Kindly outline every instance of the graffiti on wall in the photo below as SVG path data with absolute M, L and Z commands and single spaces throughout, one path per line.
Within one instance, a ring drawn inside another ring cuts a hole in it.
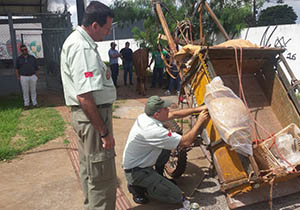
M 39 35 L 33 34 L 29 34 L 31 35 L 27 35 L 23 36 L 23 40 L 25 45 L 26 45 L 29 52 L 31 54 L 37 58 L 43 58 L 43 49 L 42 45 L 41 36 Z M 5 42 L 0 42 L 0 59 L 12 59 L 12 47 L 11 40 L 9 39 Z M 17 41 L 16 39 L 17 45 L 17 54 L 19 55 L 21 54 L 20 47 L 22 43 L 20 37 L 17 37 Z
M 41 58 L 41 48 L 42 50 L 41 44 L 36 42 L 37 41 L 33 41 L 31 42 L 27 44 L 26 44 L 30 52 L 37 58 Z
M 13 53 L 11 41 L 10 39 L 8 40 L 4 43 L 0 43 L 0 59 L 12 59 L 12 51 Z M 15 40 L 17 41 L 17 49 L 19 55 L 20 53 L 21 40 L 19 39 Z
M 281 38 L 277 37 L 274 42 L 274 47 L 283 49 L 287 50 L 288 48 L 288 43 L 293 40 L 291 38 L 287 39 L 283 36 L 279 37 Z M 287 51 L 286 54 L 286 58 L 292 60 L 296 60 L 296 53 L 290 52 Z
M 0 43 L 0 59 L 4 59 L 4 58 L 8 57 L 7 47 L 6 44 Z
M 245 29 L 241 32 L 240 37 L 247 37 L 246 39 L 260 46 L 267 47 L 274 47 L 284 49 L 283 55 L 288 63 L 289 67 L 297 79 L 300 79 L 300 59 L 298 58 L 300 54 L 300 40 L 299 38 L 300 24 L 287 24 L 289 25 L 268 26 L 260 27 L 256 27 Z M 282 63 L 278 65 L 280 65 L 288 78 L 291 82 L 291 78 L 288 71 Z

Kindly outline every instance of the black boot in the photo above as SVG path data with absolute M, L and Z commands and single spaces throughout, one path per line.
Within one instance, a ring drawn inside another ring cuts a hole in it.
M 133 194 L 133 199 L 135 203 L 140 204 L 145 204 L 149 202 L 148 198 L 145 196 L 146 190 L 146 188 L 138 186 L 130 185 L 128 185 L 128 189 L 131 194 Z

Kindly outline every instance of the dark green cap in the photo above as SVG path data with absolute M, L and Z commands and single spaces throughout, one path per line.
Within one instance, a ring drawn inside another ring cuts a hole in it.
M 169 106 L 173 103 L 171 102 L 166 100 L 162 100 L 159 96 L 152 96 L 148 98 L 145 108 L 145 113 L 149 116 L 153 116 L 154 113 L 158 111 L 162 108 L 170 107 Z

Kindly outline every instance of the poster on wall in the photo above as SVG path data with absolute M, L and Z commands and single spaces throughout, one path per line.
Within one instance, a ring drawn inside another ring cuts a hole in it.
M 16 24 L 14 26 L 16 30 L 16 34 L 17 52 L 19 56 L 21 54 L 20 47 L 22 43 L 22 40 L 25 45 L 26 45 L 28 49 L 30 54 L 31 54 L 37 58 L 43 58 L 43 51 L 42 38 L 41 36 L 42 34 L 40 30 L 41 26 L 41 24 Z M 10 34 L 8 25 L 0 25 L 0 59 L 12 59 L 12 44 L 10 38 Z M 31 28 L 35 29 L 36 28 L 38 30 L 18 30 L 18 28 Z
M 300 80 L 300 40 L 299 38 L 300 24 L 291 24 L 287 25 L 283 25 L 264 27 L 256 27 L 245 29 L 241 32 L 241 38 L 247 40 L 260 46 L 274 47 L 284 49 L 285 51 L 283 54 L 288 64 L 291 69 L 297 80 Z M 280 64 L 286 75 L 291 82 L 291 78 L 285 67 L 281 62 Z
M 29 53 L 36 57 L 37 59 L 42 58 L 43 58 L 43 48 L 42 43 L 41 34 L 24 34 L 23 37 L 23 41 L 24 43 L 27 47 L 29 51 Z

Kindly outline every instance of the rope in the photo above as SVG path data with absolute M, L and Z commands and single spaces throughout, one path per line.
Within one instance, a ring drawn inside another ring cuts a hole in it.
M 269 183 L 270 185 L 270 196 L 269 194 L 270 198 L 269 202 L 270 210 L 274 209 L 273 208 L 273 204 L 272 202 L 273 196 L 273 189 L 275 177 L 273 177 Z
M 161 57 L 163 61 L 166 68 L 165 69 L 167 73 L 168 73 L 171 78 L 175 79 L 178 77 L 174 77 L 170 71 L 169 67 L 168 66 L 170 65 L 167 61 L 165 57 L 162 52 L 162 49 L 160 43 L 161 36 L 160 35 L 158 36 L 157 47 L 161 55 Z M 171 54 L 169 53 L 168 53 L 169 55 Z
M 272 138 L 273 140 L 271 146 L 268 148 L 271 149 L 275 144 L 275 148 L 278 154 L 282 160 L 283 160 L 293 169 L 292 172 L 288 172 L 290 173 L 294 173 L 297 172 L 296 168 L 285 158 L 283 156 L 280 152 L 276 143 L 276 138 L 274 134 L 272 134 L 268 131 L 253 118 L 250 113 L 250 110 L 246 101 L 245 95 L 243 90 L 242 79 L 242 47 L 239 47 L 240 53 L 240 66 L 238 62 L 237 47 L 233 47 L 235 52 L 235 58 L 238 76 L 239 82 L 239 90 L 240 96 L 243 100 L 243 101 L 246 106 L 247 110 L 249 113 L 250 117 L 254 123 L 256 125 L 260 127 L 265 133 L 269 135 L 269 136 L 267 139 Z M 254 134 L 255 138 L 253 141 L 254 142 L 255 142 L 257 146 L 258 142 L 262 142 L 266 140 L 266 139 L 257 139 L 257 134 L 255 129 L 253 125 L 251 125 L 252 130 Z

